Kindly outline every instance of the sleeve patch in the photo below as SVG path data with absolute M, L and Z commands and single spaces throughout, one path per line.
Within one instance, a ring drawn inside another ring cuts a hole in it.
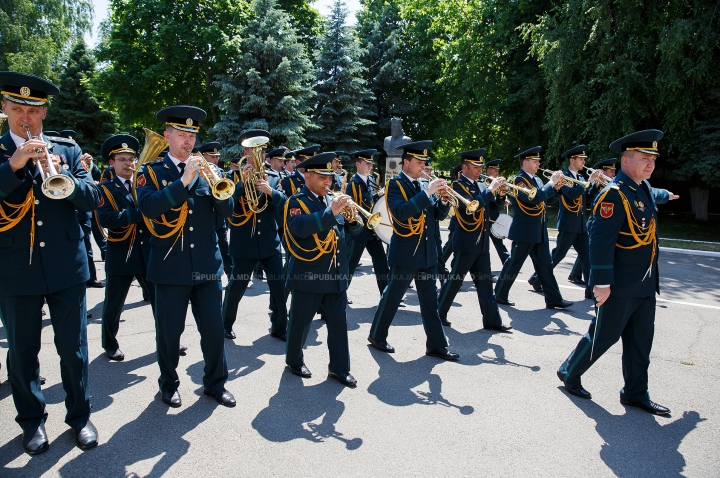
M 104 204 L 105 203 L 104 198 L 101 193 L 100 201 L 98 207 L 102 207 Z
M 138 175 L 136 185 L 139 187 L 143 187 L 146 183 L 146 179 L 144 174 Z
M 293 217 L 301 214 L 301 209 L 299 208 L 291 208 L 289 212 L 291 217 Z
M 614 204 L 612 203 L 602 202 L 600 208 L 600 213 L 601 217 L 605 218 L 609 218 L 613 215 L 614 209 Z

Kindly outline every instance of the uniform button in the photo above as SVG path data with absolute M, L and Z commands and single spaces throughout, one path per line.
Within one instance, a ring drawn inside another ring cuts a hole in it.
M 141 241 L 141 245 L 145 244 L 143 243 L 145 242 Z
M 261 233 L 261 231 L 258 231 L 258 235 L 262 234 Z
M 189 230 L 192 231 L 195 229 L 191 226 L 190 228 L 189 226 Z
M 427 236 L 426 239 L 425 237 L 426 241 L 428 240 Z
M 35 180 L 33 180 L 33 184 L 37 184 L 37 181 Z
M 194 248 L 194 244 L 191 244 L 190 247 L 193 248 Z
M 37 225 L 40 226 L 44 225 L 43 224 L 43 222 L 41 221 L 37 221 Z
M 143 233 L 143 230 L 141 229 L 138 231 L 141 233 Z
M 259 220 L 256 222 L 261 223 L 261 219 L 257 219 Z
M 40 201 L 36 199 L 35 201 L 34 201 L 36 205 L 40 204 Z
M 45 243 L 44 242 L 40 242 L 40 247 L 45 247 Z
M 188 213 L 191 214 L 194 212 L 191 210 L 189 210 Z

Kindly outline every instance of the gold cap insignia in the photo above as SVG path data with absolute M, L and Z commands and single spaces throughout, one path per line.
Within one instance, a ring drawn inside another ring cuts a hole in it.
M 189 117 L 186 121 L 186 125 L 188 126 L 192 126 L 193 124 L 193 120 L 190 118 Z
M 20 95 L 26 97 L 30 96 L 31 92 L 30 88 L 25 86 L 24 86 L 20 88 Z
M 657 143 L 658 145 L 657 141 L 655 141 L 654 140 L 653 145 L 652 147 L 655 149 L 657 149 Z
M 331 163 L 327 163 L 326 167 L 329 169 L 333 168 L 332 167 L 332 164 Z
M 128 148 L 128 144 L 126 143 L 122 143 L 121 147 L 122 146 L 124 148 Z
M 427 155 L 427 150 L 424 150 L 423 153 L 425 155 Z
M 214 149 L 213 152 L 216 153 L 219 151 L 216 149 Z

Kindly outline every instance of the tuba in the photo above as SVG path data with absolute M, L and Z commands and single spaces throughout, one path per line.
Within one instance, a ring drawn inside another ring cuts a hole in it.
M 58 172 L 55 168 L 46 145 L 44 148 L 38 148 L 36 152 L 44 151 L 46 158 L 39 160 L 47 163 L 48 172 L 46 173 L 40 164 L 37 165 L 42 179 L 41 189 L 44 195 L 51 199 L 64 199 L 71 195 L 75 187 L 73 179 L 69 176 L 64 175 Z M 38 136 L 33 137 L 30 131 L 30 126 L 26 123 L 23 127 L 27 133 L 28 140 L 37 139 L 41 138 Z
M 193 154 L 191 153 L 187 161 L 201 166 L 201 170 L 200 173 L 210 187 L 213 197 L 218 200 L 225 200 L 231 197 L 234 193 L 235 189 L 235 185 L 231 180 L 220 177 L 214 167 L 210 165 L 204 157 L 200 153 Z
M 143 129 L 146 135 L 144 146 L 139 155 L 136 167 L 133 171 L 132 186 L 132 191 L 136 204 L 138 203 L 137 192 L 136 194 L 137 174 L 145 162 L 154 160 L 162 150 L 168 146 L 168 143 L 163 136 L 153 131 L 143 127 Z
M 259 206 L 260 198 L 257 190 L 255 186 L 258 181 L 265 179 L 263 153 L 263 149 L 269 141 L 269 138 L 264 136 L 256 136 L 245 140 L 240 144 L 245 148 L 251 148 L 253 152 L 249 155 L 244 155 L 239 162 L 239 168 L 242 173 L 243 168 L 242 164 L 244 160 L 246 165 L 250 164 L 254 170 L 249 172 L 247 176 L 241 174 L 244 189 L 249 208 L 253 213 L 257 214 L 263 211 L 267 207 L 268 201 L 261 207 Z

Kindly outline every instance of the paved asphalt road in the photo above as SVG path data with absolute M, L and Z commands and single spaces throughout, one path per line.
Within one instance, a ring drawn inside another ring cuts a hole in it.
M 459 363 L 447 363 L 424 355 L 424 336 L 416 293 L 410 289 L 391 329 L 389 341 L 398 351 L 390 356 L 369 347 L 366 338 L 379 297 L 369 259 L 365 257 L 349 293 L 348 323 L 353 374 L 360 384 L 354 391 L 326 378 L 327 351 L 325 323 L 315 320 L 307 342 L 306 363 L 314 375 L 308 381 L 292 375 L 284 369 L 284 344 L 269 336 L 268 295 L 266 283 L 255 281 L 241 304 L 235 341 L 225 341 L 230 377 L 227 386 L 239 403 L 235 409 L 224 408 L 202 394 L 203 365 L 197 329 L 190 312 L 181 342 L 190 348 L 179 364 L 183 407 L 171 410 L 158 399 L 153 318 L 136 284 L 131 289 L 118 337 L 126 361 L 112 364 L 101 354 L 100 321 L 104 289 L 88 289 L 90 374 L 94 422 L 100 433 L 100 446 L 85 453 L 76 448 L 69 428 L 64 423 L 64 398 L 49 316 L 45 320 L 40 359 L 48 410 L 49 452 L 32 458 L 23 453 L 9 385 L 0 385 L 0 477 L 63 476 L 67 477 L 192 476 L 389 476 L 720 476 L 720 347 L 720 258 L 661 253 L 661 297 L 658 307 L 650 376 L 651 398 L 672 410 L 671 417 L 657 417 L 619 404 L 619 391 L 622 386 L 621 345 L 617 343 L 585 376 L 583 382 L 594 400 L 581 400 L 565 393 L 554 372 L 586 331 L 594 309 L 583 299 L 583 291 L 566 281 L 574 257 L 573 253 L 555 270 L 564 298 L 579 302 L 567 311 L 546 311 L 543 300 L 526 283 L 532 267 L 528 260 L 510 294 L 517 307 L 501 307 L 504 321 L 514 326 L 512 335 L 482 331 L 478 302 L 470 282 L 465 283 L 449 316 L 453 326 L 445 329 L 453 349 L 461 355 Z M 0 326 L 0 348 L 7 348 L 6 334 Z M 493 271 L 501 267 L 493 250 Z

